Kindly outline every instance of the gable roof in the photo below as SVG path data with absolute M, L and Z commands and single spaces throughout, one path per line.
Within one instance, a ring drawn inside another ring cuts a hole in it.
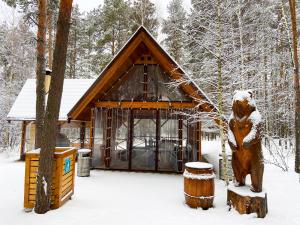
M 184 78 L 189 81 L 179 86 L 189 96 L 196 101 L 201 99 L 201 103 L 199 106 L 200 110 L 210 112 L 218 112 L 217 108 L 195 82 L 191 80 L 188 75 L 162 47 L 158 43 L 153 36 L 149 33 L 145 27 L 141 26 L 132 36 L 103 70 L 99 76 L 86 92 L 73 107 L 68 114 L 69 119 L 78 120 L 85 120 L 89 118 L 92 104 L 92 102 L 96 102 L 99 95 L 109 89 L 113 82 L 117 80 L 119 75 L 126 72 L 135 62 L 143 51 L 147 48 L 159 63 L 160 65 L 172 80 L 179 80 Z
M 27 79 L 27 80 L 21 90 L 9 112 L 7 116 L 7 120 L 31 121 L 35 121 L 36 103 L 36 79 Z M 68 119 L 67 114 L 70 110 L 75 104 L 91 85 L 94 81 L 94 79 L 65 79 L 64 82 L 62 97 L 60 110 L 59 115 L 59 121 L 65 121 Z

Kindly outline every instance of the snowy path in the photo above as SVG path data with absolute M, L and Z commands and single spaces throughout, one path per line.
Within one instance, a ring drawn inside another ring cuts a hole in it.
M 139 225 L 144 224 L 167 225 L 179 225 L 206 224 L 223 225 L 230 224 L 257 225 L 261 224 L 276 225 L 300 225 L 300 186 L 297 182 L 297 176 L 294 172 L 284 173 L 273 167 L 267 166 L 265 177 L 265 187 L 268 193 L 269 213 L 265 219 L 257 219 L 255 214 L 241 216 L 233 210 L 228 213 L 226 203 L 226 192 L 223 182 L 216 179 L 215 208 L 204 211 L 200 209 L 191 209 L 184 204 L 183 191 L 183 178 L 179 175 L 156 174 L 150 173 L 135 173 L 92 170 L 90 178 L 76 178 L 75 194 L 72 200 L 67 202 L 63 207 L 57 210 L 53 210 L 44 215 L 23 212 L 23 193 L 24 163 L 14 161 L 2 153 L 0 157 L 0 225 L 7 225 L 37 224 L 48 225 L 114 225 Z

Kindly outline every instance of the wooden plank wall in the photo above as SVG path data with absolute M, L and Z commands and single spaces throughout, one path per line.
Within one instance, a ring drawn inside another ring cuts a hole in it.
M 62 153 L 55 153 L 54 158 L 53 170 L 51 202 L 51 208 L 54 209 L 58 208 L 68 200 L 74 193 L 75 164 L 76 150 L 75 149 Z M 31 209 L 35 207 L 36 194 L 37 178 L 39 162 L 39 153 L 34 154 L 30 153 L 31 154 L 26 154 L 25 163 L 25 173 L 24 196 L 24 209 Z M 65 166 L 66 158 L 70 158 L 70 171 L 66 172 L 66 174 L 64 170 Z

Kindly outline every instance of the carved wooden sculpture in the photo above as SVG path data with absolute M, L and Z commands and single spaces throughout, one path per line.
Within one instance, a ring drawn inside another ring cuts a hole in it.
M 252 91 L 235 91 L 232 104 L 232 114 L 229 121 L 228 140 L 230 146 L 232 150 L 232 165 L 237 186 L 245 186 L 245 177 L 250 173 L 252 184 L 251 191 L 256 192 L 261 192 L 262 190 L 263 174 L 264 168 L 261 144 L 261 133 L 262 127 L 261 116 L 257 109 L 252 95 Z
M 232 113 L 229 120 L 228 139 L 229 144 L 232 150 L 232 166 L 235 178 L 235 186 L 246 186 L 244 187 L 235 187 L 231 185 L 228 187 L 227 196 L 227 203 L 230 207 L 232 206 L 241 214 L 257 213 L 259 218 L 264 218 L 268 212 L 267 201 L 267 194 L 262 191 L 263 175 L 264 168 L 261 144 L 261 137 L 262 127 L 261 116 L 256 107 L 253 97 L 252 91 L 235 91 L 232 104 Z M 251 177 L 251 185 L 250 190 L 245 184 L 245 178 L 249 173 Z

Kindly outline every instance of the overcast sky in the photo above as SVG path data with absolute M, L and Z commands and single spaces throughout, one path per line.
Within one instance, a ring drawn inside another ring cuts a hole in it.
M 20 16 L 17 11 L 18 10 L 14 10 L 6 5 L 2 0 L 0 0 L 0 22 L 5 21 L 10 22 L 8 23 L 13 23 L 14 20 L 18 20 Z M 79 7 L 79 8 L 82 12 L 86 12 L 91 10 L 95 8 L 101 4 L 103 4 L 104 0 L 73 0 L 73 5 L 78 3 Z M 160 20 L 167 17 L 167 6 L 171 0 L 151 0 L 151 2 L 155 3 L 159 20 Z M 188 11 L 191 5 L 190 0 L 183 0 L 184 8 Z
M 73 0 L 73 4 L 78 4 L 81 11 L 88 11 L 92 9 L 97 7 L 99 4 L 103 4 L 104 0 Z M 157 10 L 158 16 L 161 20 L 161 18 L 165 18 L 167 15 L 167 6 L 171 0 L 151 0 L 151 2 L 155 3 Z M 184 7 L 185 7 L 187 11 L 189 9 L 191 4 L 190 1 L 191 0 L 183 0 Z

